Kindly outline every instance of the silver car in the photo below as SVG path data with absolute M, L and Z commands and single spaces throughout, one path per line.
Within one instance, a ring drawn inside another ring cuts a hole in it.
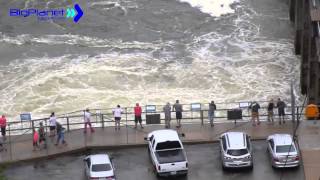
M 247 167 L 251 169 L 253 168 L 253 163 L 252 150 L 250 138 L 246 133 L 240 132 L 226 132 L 228 133 L 223 133 L 220 137 L 220 145 L 221 157 L 222 165 L 223 169 L 230 168 L 236 168 Z
M 268 150 L 271 160 L 272 166 L 278 168 L 291 167 L 295 167 L 299 166 L 300 162 L 299 152 L 298 147 L 294 141 L 293 140 L 292 136 L 288 134 L 275 134 L 268 136 L 267 140 L 268 144 Z

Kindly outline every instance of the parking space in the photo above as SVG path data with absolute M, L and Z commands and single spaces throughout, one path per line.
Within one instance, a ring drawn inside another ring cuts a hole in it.
M 223 171 L 221 167 L 219 148 L 218 143 L 210 144 L 191 145 L 185 146 L 189 163 L 189 173 L 187 177 L 181 177 L 175 179 L 188 180 L 206 180 L 210 179 L 221 180 L 273 180 L 280 179 L 281 175 L 283 180 L 300 180 L 304 179 L 303 168 L 299 168 L 280 170 L 272 168 L 266 152 L 266 143 L 263 141 L 253 141 L 254 167 L 252 171 L 244 169 L 236 170 Z M 81 180 L 85 180 L 84 172 L 83 159 L 86 155 L 76 155 L 63 157 L 50 160 L 31 163 L 24 163 L 10 167 L 5 171 L 5 175 L 11 180 L 40 179 L 44 179 L 53 180 L 58 179 Z M 114 157 L 117 179 L 122 180 L 158 180 L 154 173 L 148 156 L 146 147 L 139 148 L 136 148 L 104 151 Z

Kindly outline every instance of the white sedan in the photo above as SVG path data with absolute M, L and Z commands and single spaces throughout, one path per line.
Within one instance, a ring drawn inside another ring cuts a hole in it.
M 115 180 L 115 176 L 113 163 L 112 162 L 107 154 L 98 154 L 96 155 L 92 155 L 88 156 L 84 159 L 85 167 L 85 173 L 87 177 L 88 180 L 96 179 L 97 180 Z
M 300 162 L 299 152 L 298 147 L 294 141 L 293 140 L 292 136 L 288 134 L 272 134 L 274 135 L 270 135 L 267 139 L 268 145 L 268 151 L 271 158 L 272 166 L 278 168 L 291 167 L 295 167 L 299 166 Z

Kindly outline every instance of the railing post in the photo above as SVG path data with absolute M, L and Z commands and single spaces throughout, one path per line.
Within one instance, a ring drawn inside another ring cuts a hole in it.
M 298 124 L 300 121 L 299 115 L 300 111 L 299 113 L 299 107 L 297 105 L 296 110 L 296 117 Z
M 67 131 L 70 132 L 70 126 L 69 121 L 69 117 L 67 117 Z
M 200 110 L 200 116 L 201 122 L 201 126 L 205 125 L 204 124 L 203 110 Z
M 9 135 L 9 139 L 10 153 L 10 160 L 12 161 L 13 160 L 12 157 L 12 147 L 11 138 L 11 134 L 10 123 L 8 123 Z
M 33 134 L 34 126 L 34 122 L 35 121 L 31 120 L 32 132 Z
M 104 115 L 102 113 L 100 114 L 101 118 L 102 128 L 104 128 Z
M 126 118 L 126 131 L 127 141 L 127 145 L 128 143 L 128 132 L 127 119 L 127 107 L 125 108 Z

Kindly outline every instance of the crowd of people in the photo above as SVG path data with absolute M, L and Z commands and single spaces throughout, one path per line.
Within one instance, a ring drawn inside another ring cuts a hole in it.
M 50 131 L 48 136 L 52 142 L 55 141 L 55 145 L 57 146 L 61 144 L 66 145 L 67 144 L 64 138 L 65 129 L 62 124 L 58 122 L 54 112 L 52 112 L 49 118 L 49 129 Z M 171 113 L 175 111 L 176 124 L 176 128 L 181 128 L 181 121 L 183 118 L 183 105 L 177 100 L 172 106 L 168 101 L 164 107 L 163 105 L 163 109 L 165 120 L 165 128 L 171 128 Z M 285 118 L 285 113 L 286 103 L 279 98 L 276 103 L 272 98 L 268 103 L 267 108 L 267 122 L 274 124 L 274 109 L 278 108 L 277 109 L 279 120 L 280 125 L 286 123 Z M 40 122 L 38 130 L 33 129 L 33 144 L 34 150 L 45 148 L 47 147 L 47 136 L 43 122 Z M 259 110 L 261 107 L 259 103 L 254 100 L 248 107 L 251 111 L 251 118 L 252 126 L 260 125 L 260 121 Z M 143 129 L 142 116 L 142 108 L 137 102 L 136 105 L 133 109 L 134 115 L 134 129 L 136 129 L 139 123 L 141 129 Z M 118 131 L 120 130 L 120 124 L 122 115 L 124 112 L 120 105 L 117 105 L 116 108 L 112 109 L 112 113 L 114 118 L 115 126 L 115 130 Z M 91 123 L 91 111 L 87 108 L 84 112 L 83 116 L 84 122 L 84 129 L 83 131 L 86 135 L 88 127 L 92 134 L 95 131 Z M 214 101 L 211 101 L 208 105 L 208 121 L 210 122 L 210 126 L 213 127 L 214 125 L 215 111 L 218 109 Z M 308 118 L 318 118 L 319 115 L 318 106 L 310 104 L 306 108 L 306 113 L 308 116 Z M 0 124 L 2 139 L 4 142 L 6 139 L 6 131 L 7 121 L 5 115 L 0 116 Z M 2 146 L 1 142 L 0 146 Z

